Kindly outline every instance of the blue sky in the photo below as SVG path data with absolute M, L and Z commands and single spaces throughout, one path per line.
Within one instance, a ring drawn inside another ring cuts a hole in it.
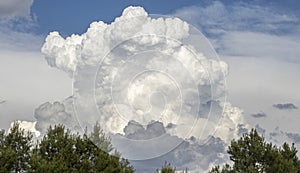
M 123 9 L 128 6 L 142 6 L 147 9 L 149 13 L 154 14 L 169 14 L 175 11 L 175 10 L 184 6 L 196 5 L 199 4 L 199 1 L 195 0 L 188 1 L 182 0 L 175 1 L 167 0 L 163 2 L 159 1 L 141 1 L 137 0 L 129 1 L 101 1 L 93 0 L 88 2 L 75 0 L 77 1 L 67 0 L 63 1 L 55 0 L 48 0 L 44 1 L 37 1 L 33 3 L 32 9 L 32 13 L 38 16 L 37 20 L 39 25 L 38 32 L 42 33 L 46 33 L 52 30 L 56 30 L 60 31 L 64 35 L 69 35 L 73 33 L 83 33 L 92 21 L 96 21 L 101 20 L 109 23 L 113 21 L 115 17 L 120 16 Z
M 36 121 L 36 109 L 45 102 L 64 102 L 66 98 L 72 95 L 72 79 L 62 70 L 58 67 L 50 67 L 41 52 L 41 48 L 49 32 L 58 31 L 61 36 L 65 38 L 73 34 L 81 34 L 85 33 L 92 21 L 103 21 L 110 24 L 115 18 L 120 16 L 125 8 L 129 6 L 141 6 L 150 14 L 158 14 L 176 16 L 192 24 L 207 37 L 221 59 L 229 65 L 229 73 L 227 79 L 227 99 L 231 104 L 240 108 L 243 112 L 242 117 L 251 127 L 258 127 L 266 131 L 265 136 L 275 132 L 285 140 L 295 140 L 286 136 L 286 132 L 300 135 L 300 128 L 299 124 L 300 118 L 300 77 L 300 1 L 296 0 L 277 1 L 261 0 L 242 1 L 176 0 L 136 0 L 108 1 L 92 0 L 88 1 L 70 0 L 2 0 L 0 6 L 0 128 L 7 129 L 12 121 L 17 120 Z
M 205 6 L 211 3 L 211 1 L 188 0 L 190 1 L 180 0 L 172 1 L 174 0 L 155 1 L 145 0 L 141 1 L 137 0 L 127 1 L 101 1 L 93 0 L 88 2 L 76 0 L 77 1 L 67 0 L 62 1 L 58 0 L 47 0 L 43 1 L 34 1 L 34 2 L 31 8 L 31 14 L 37 17 L 37 24 L 36 33 L 45 34 L 53 30 L 58 30 L 64 35 L 69 35 L 75 33 L 83 33 L 92 21 L 96 21 L 101 20 L 109 23 L 113 21 L 115 17 L 120 16 L 123 9 L 126 7 L 131 5 L 136 6 L 142 6 L 151 14 L 163 14 L 165 15 L 174 13 L 178 9 L 189 6 Z M 269 8 L 273 8 L 277 11 L 283 13 L 299 15 L 298 7 L 300 6 L 300 2 L 296 0 L 282 1 L 266 1 L 223 1 L 224 5 L 229 5 L 239 3 L 255 4 Z

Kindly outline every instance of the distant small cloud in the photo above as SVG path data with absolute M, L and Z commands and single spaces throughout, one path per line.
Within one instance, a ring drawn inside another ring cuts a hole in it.
M 274 104 L 273 107 L 281 110 L 288 110 L 297 109 L 299 108 L 292 103 L 285 103 L 283 104 Z
M 258 112 L 260 113 L 251 114 L 251 116 L 255 118 L 260 118 L 268 116 L 263 112 Z
M 6 102 L 6 100 L 0 100 L 0 104 L 2 104 Z
M 258 124 L 256 124 L 255 129 L 256 129 L 258 133 L 263 134 L 265 134 L 266 130 L 263 128 Z
M 176 125 L 172 123 L 167 123 L 169 124 L 165 127 L 169 129 L 176 127 Z
M 298 143 L 300 142 L 300 134 L 296 133 L 289 133 L 287 132 L 284 134 L 288 135 L 286 136 L 293 140 L 293 142 Z

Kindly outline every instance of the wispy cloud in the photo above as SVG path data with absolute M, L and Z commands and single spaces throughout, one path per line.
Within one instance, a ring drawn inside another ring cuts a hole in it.
M 25 17 L 29 17 L 30 15 L 30 8 L 33 2 L 33 0 L 1 0 L 0 3 L 0 18 L 6 18 L 21 17 L 19 16 Z
M 31 5 L 33 4 L 33 0 L 2 0 L 0 3 L 0 51 L 6 50 L 14 50 L 12 51 L 20 50 L 24 51 L 25 50 L 39 50 L 42 43 L 42 37 L 38 36 L 33 33 L 37 26 L 36 16 L 33 14 L 31 14 Z
M 21 32 L 10 30 L 3 28 L 0 27 L 0 51 L 6 51 L 4 52 L 11 51 L 39 51 L 41 46 L 43 42 L 42 40 L 42 36 L 39 36 L 31 33 Z
M 295 24 L 298 24 L 298 19 L 295 15 L 277 12 L 277 11 L 269 7 L 265 6 L 260 6 L 244 2 L 234 3 L 230 5 L 226 5 L 219 1 L 214 1 L 208 5 L 200 6 L 195 6 L 185 7 L 180 9 L 176 11 L 174 15 L 178 16 L 184 19 L 189 21 L 198 26 L 205 32 L 212 34 L 220 33 L 230 31 L 245 31 L 268 32 L 272 31 L 275 33 L 281 31 L 289 30 L 294 27 Z
M 300 49 L 298 49 L 300 40 L 300 37 L 282 36 L 275 35 L 266 33 L 256 32 L 250 32 L 242 31 L 244 32 L 238 31 L 240 32 L 229 32 L 221 36 L 215 44 L 219 52 L 219 53 L 231 56 L 258 57 L 256 58 L 275 58 L 280 60 L 284 60 L 290 62 L 300 62 Z
M 300 31 L 299 16 L 293 13 L 281 12 L 270 6 L 261 6 L 244 2 L 233 3 L 229 5 L 219 1 L 215 1 L 203 6 L 192 6 L 179 9 L 173 15 L 178 16 L 196 25 L 212 42 L 214 46 L 220 54 L 224 55 L 237 56 L 258 57 L 275 58 L 288 61 L 296 62 L 300 62 L 300 52 L 298 48 L 300 40 Z

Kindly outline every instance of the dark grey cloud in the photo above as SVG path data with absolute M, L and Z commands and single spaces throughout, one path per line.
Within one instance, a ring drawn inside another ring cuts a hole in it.
M 170 129 L 176 127 L 176 124 L 170 123 L 168 123 L 166 127 L 168 129 Z
M 6 102 L 6 100 L 0 100 L 0 104 L 2 104 Z
M 76 117 L 73 115 L 72 108 L 69 107 L 72 106 L 72 97 L 67 98 L 61 102 L 57 101 L 53 103 L 47 102 L 41 105 L 37 108 L 35 109 L 34 116 L 35 117 L 37 122 L 35 128 L 41 132 L 43 134 L 47 131 L 48 127 L 54 125 L 61 124 L 65 126 L 69 129 L 76 132 L 80 132 L 82 129 L 76 120 Z
M 273 107 L 281 110 L 287 110 L 298 109 L 298 107 L 292 103 L 285 103 L 281 104 L 274 104 Z
M 218 137 L 210 136 L 206 143 L 201 143 L 196 137 L 192 136 L 186 140 L 182 139 L 177 136 L 173 136 L 166 133 L 166 128 L 171 128 L 176 125 L 170 124 L 166 125 L 170 127 L 165 127 L 163 123 L 158 121 L 154 121 L 146 126 L 134 121 L 130 121 L 124 129 L 124 135 L 118 134 L 111 136 L 113 144 L 119 151 L 127 152 L 130 150 L 130 157 L 141 154 L 137 151 L 144 152 L 143 156 L 160 149 L 173 143 L 173 144 L 179 141 L 178 146 L 167 152 L 162 150 L 159 156 L 147 159 L 129 159 L 137 171 L 138 172 L 143 172 L 147 173 L 161 167 L 162 163 L 166 161 L 171 162 L 172 166 L 176 166 L 177 170 L 184 170 L 188 167 L 189 172 L 206 172 L 211 164 L 222 164 L 228 161 L 228 157 L 226 153 L 226 145 L 224 141 Z M 125 140 L 119 140 L 125 137 L 133 141 L 125 143 Z M 155 138 L 160 138 L 160 140 L 155 141 Z M 139 150 L 143 147 L 148 149 Z
M 251 116 L 255 118 L 260 118 L 268 116 L 263 112 L 258 112 L 260 113 L 251 114 Z
M 165 129 L 162 122 L 155 121 L 147 125 L 145 129 L 140 123 L 134 121 L 130 121 L 126 127 L 124 129 L 125 136 L 130 139 L 141 140 L 151 139 L 160 136 L 166 133 Z

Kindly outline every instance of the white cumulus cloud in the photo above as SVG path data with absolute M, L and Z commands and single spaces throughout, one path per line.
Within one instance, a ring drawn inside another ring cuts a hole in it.
M 77 127 L 76 120 L 83 128 L 90 128 L 98 120 L 105 132 L 111 134 L 113 144 L 122 152 L 123 156 L 133 160 L 149 159 L 160 156 L 173 149 L 182 143 L 190 147 L 172 152 L 170 159 L 183 158 L 184 153 L 189 153 L 198 162 L 206 155 L 202 149 L 197 154 L 192 153 L 211 139 L 214 134 L 218 141 L 216 145 L 221 147 L 220 151 L 211 154 L 199 168 L 208 169 L 202 165 L 217 161 L 219 156 L 224 152 L 224 142 L 228 143 L 233 138 L 238 136 L 242 128 L 248 127 L 243 119 L 242 110 L 233 106 L 226 101 L 225 77 L 228 71 L 227 63 L 219 60 L 216 54 L 200 32 L 185 22 L 177 18 L 151 17 L 142 7 L 128 7 L 123 11 L 122 15 L 109 25 L 101 21 L 92 23 L 85 33 L 81 35 L 74 35 L 64 38 L 57 32 L 52 32 L 48 35 L 41 51 L 49 65 L 65 72 L 74 80 L 72 97 L 62 102 L 46 103 L 40 106 L 35 113 L 37 120 L 37 128 L 42 131 L 50 124 L 59 123 L 71 128 Z M 198 142 L 194 146 L 185 140 L 194 139 Z M 182 166 L 190 165 L 181 159 L 178 163 Z M 73 117 L 76 121 L 71 121 Z
M 24 121 L 23 121 L 17 120 L 19 121 L 12 122 L 8 131 L 9 134 L 11 128 L 12 128 L 14 123 L 19 123 L 19 126 L 22 130 L 23 128 L 26 132 L 30 132 L 32 133 L 34 138 L 36 139 L 41 135 L 40 131 L 37 130 L 35 126 L 36 126 L 36 122 Z

